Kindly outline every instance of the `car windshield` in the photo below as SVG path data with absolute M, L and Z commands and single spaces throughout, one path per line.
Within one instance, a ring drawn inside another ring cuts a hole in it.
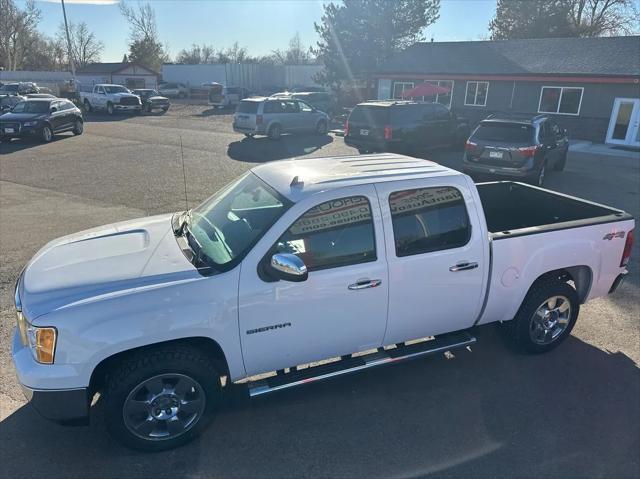
M 18 103 L 13 107 L 12 112 L 17 113 L 47 113 L 49 110 L 49 102 L 43 101 L 23 101 Z
M 104 86 L 104 90 L 109 94 L 120 93 L 129 93 L 129 91 L 124 87 L 115 85 L 111 85 L 109 86 Z
M 508 142 L 517 143 L 530 143 L 533 139 L 533 129 L 530 125 L 515 123 L 499 123 L 481 123 L 476 132 L 472 135 L 472 139 L 486 141 Z
M 192 240 L 190 244 L 195 254 L 215 269 L 224 270 L 235 265 L 287 209 L 286 201 L 253 173 L 247 173 L 238 180 L 232 183 L 191 211 L 186 226 L 186 233 Z
M 15 84 L 5 84 L 7 85 L 3 85 L 0 87 L 0 91 L 13 92 L 15 92 L 19 90 L 19 85 Z

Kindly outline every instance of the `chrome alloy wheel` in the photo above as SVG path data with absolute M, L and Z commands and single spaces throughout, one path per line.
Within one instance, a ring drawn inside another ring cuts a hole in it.
M 189 376 L 175 373 L 169 373 L 152 377 L 140 383 L 133 389 L 124 402 L 123 411 L 124 422 L 129 431 L 136 436 L 143 439 L 153 441 L 173 439 L 185 433 L 195 425 L 204 413 L 206 401 L 204 390 L 199 383 Z
M 548 345 L 557 339 L 565 330 L 569 324 L 571 316 L 571 306 L 569 300 L 564 296 L 553 296 L 541 304 L 531 318 L 529 331 L 531 339 L 534 343 L 541 345 Z

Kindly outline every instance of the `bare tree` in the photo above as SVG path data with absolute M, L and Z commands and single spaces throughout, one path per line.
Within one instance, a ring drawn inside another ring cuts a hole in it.
M 176 63 L 193 64 L 201 64 L 212 63 L 215 59 L 215 49 L 210 45 L 204 44 L 200 46 L 193 43 L 190 49 L 184 49 L 179 52 L 176 58 Z
M 295 36 L 290 39 L 288 48 L 284 51 L 280 50 L 274 50 L 272 53 L 273 62 L 277 64 L 285 64 L 296 65 L 312 63 L 314 59 L 310 48 L 306 47 L 303 45 L 298 32 L 296 32 Z
M 577 36 L 584 37 L 589 37 L 637 33 L 640 19 L 638 12 L 638 4 L 633 0 L 571 0 L 570 20 L 571 26 Z
M 216 53 L 216 61 L 220 63 L 237 63 L 248 62 L 252 60 L 248 53 L 246 47 L 240 46 L 237 40 L 231 47 L 221 50 Z
M 138 3 L 137 8 L 131 7 L 121 1 L 120 6 L 121 14 L 125 17 L 130 26 L 129 61 L 138 63 L 154 69 L 159 70 L 163 62 L 167 62 L 169 58 L 165 47 L 160 41 L 158 36 L 155 12 L 149 3 Z
M 101 54 L 104 48 L 104 44 L 96 38 L 94 33 L 90 30 L 85 22 L 76 24 L 72 23 L 69 26 L 69 31 L 71 43 L 71 49 L 72 59 L 77 66 L 85 66 L 91 63 L 99 62 Z M 58 39 L 64 42 L 66 40 L 64 24 L 61 24 L 58 33 Z
M 36 29 L 41 17 L 41 12 L 35 5 L 34 0 L 27 0 L 24 10 L 19 9 L 12 0 L 0 0 L 0 61 L 7 70 L 14 70 L 22 68 L 25 59 L 33 49 L 40 39 L 40 37 Z

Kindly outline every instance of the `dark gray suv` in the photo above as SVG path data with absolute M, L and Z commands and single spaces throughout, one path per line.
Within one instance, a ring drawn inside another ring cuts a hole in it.
M 466 143 L 463 164 L 463 171 L 473 177 L 485 176 L 515 178 L 542 186 L 549 170 L 562 171 L 566 163 L 569 144 L 567 131 L 563 129 L 549 116 L 540 115 L 531 117 L 492 116 L 480 122 Z

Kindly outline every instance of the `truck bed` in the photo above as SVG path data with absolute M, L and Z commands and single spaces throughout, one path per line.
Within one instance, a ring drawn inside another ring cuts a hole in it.
M 563 194 L 516 182 L 502 181 L 476 184 L 483 207 L 488 229 L 495 239 L 539 232 L 570 228 L 617 221 L 632 218 L 628 214 L 622 211 Z

